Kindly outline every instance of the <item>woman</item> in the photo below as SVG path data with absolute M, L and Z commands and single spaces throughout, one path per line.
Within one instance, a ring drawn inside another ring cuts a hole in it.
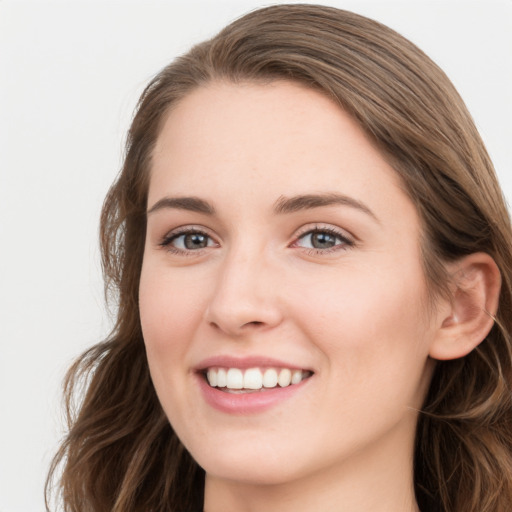
M 83 355 L 67 375 L 69 433 L 51 469 L 64 464 L 61 488 L 66 510 L 95 511 L 287 510 L 504 511 L 512 508 L 511 317 L 511 224 L 487 153 L 460 97 L 441 70 L 411 43 L 381 24 L 347 12 L 320 6 L 282 5 L 251 12 L 164 69 L 145 89 L 130 130 L 124 167 L 106 200 L 102 216 L 102 251 L 107 285 L 118 297 L 117 325 L 109 339 Z M 86 379 L 86 395 L 76 411 L 71 408 L 74 391 Z

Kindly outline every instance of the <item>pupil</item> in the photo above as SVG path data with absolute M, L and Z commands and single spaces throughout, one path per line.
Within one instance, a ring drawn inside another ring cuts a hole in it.
M 207 246 L 207 238 L 205 235 L 198 233 L 190 234 L 185 236 L 184 242 L 187 249 L 194 249 L 203 248 Z
M 312 234 L 312 245 L 316 248 L 329 248 L 335 246 L 335 237 L 331 234 L 319 232 Z

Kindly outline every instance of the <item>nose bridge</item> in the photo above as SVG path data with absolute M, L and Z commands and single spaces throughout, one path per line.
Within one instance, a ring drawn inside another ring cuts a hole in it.
M 229 251 L 222 262 L 207 311 L 207 321 L 227 333 L 237 335 L 250 328 L 276 325 L 280 322 L 281 316 L 278 303 L 275 284 L 276 276 L 276 269 L 264 251 L 249 244 Z

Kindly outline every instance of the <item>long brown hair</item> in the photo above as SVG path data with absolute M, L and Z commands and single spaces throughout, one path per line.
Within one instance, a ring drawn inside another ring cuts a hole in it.
M 160 72 L 144 90 L 129 132 L 124 167 L 105 200 L 101 221 L 101 245 L 106 286 L 117 305 L 117 323 L 108 339 L 84 353 L 69 371 L 65 383 L 69 432 L 53 462 L 47 484 L 47 499 L 54 479 L 62 470 L 58 492 L 68 512 L 192 511 L 202 509 L 204 473 L 182 446 L 165 417 L 151 382 L 140 325 L 137 298 L 145 234 L 146 199 L 152 151 L 164 118 L 174 105 L 193 89 L 213 80 L 250 81 L 293 80 L 321 91 L 350 113 L 393 165 L 421 217 L 423 230 L 423 264 L 434 296 L 446 289 L 445 263 L 480 250 L 493 256 L 502 274 L 502 286 L 495 326 L 478 348 L 462 359 L 438 362 L 418 425 L 415 458 L 416 495 L 422 511 L 471 512 L 507 512 L 512 510 L 512 311 L 512 236 L 509 216 L 487 153 L 465 105 L 444 73 L 417 47 L 387 27 L 351 12 L 313 5 L 280 5 L 257 10 L 235 21 L 210 40 L 198 45 Z

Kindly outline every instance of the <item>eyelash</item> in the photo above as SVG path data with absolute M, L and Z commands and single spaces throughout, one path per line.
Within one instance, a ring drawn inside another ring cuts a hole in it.
M 330 227 L 316 226 L 314 228 L 310 228 L 297 236 L 296 241 L 291 245 L 297 247 L 297 242 L 308 235 L 312 235 L 316 233 L 328 234 L 341 242 L 342 243 L 337 244 L 332 247 L 320 249 L 316 248 L 303 248 L 309 255 L 326 255 L 341 250 L 345 251 L 354 246 L 355 244 L 354 240 L 350 238 L 343 232 Z
M 213 241 L 213 239 L 210 235 L 201 228 L 191 226 L 187 227 L 181 228 L 166 235 L 158 245 L 164 248 L 172 254 L 176 254 L 182 256 L 192 256 L 202 252 L 206 248 L 192 249 L 181 249 L 173 246 L 172 243 L 179 238 L 186 235 L 191 234 L 202 235 Z
M 341 250 L 347 250 L 355 245 L 355 241 L 348 237 L 342 232 L 332 228 L 319 226 L 315 226 L 314 228 L 310 228 L 299 234 L 291 245 L 291 247 L 301 247 L 298 242 L 307 236 L 317 233 L 327 234 L 342 242 L 331 247 L 321 249 L 317 248 L 310 248 L 302 247 L 305 252 L 310 255 L 326 255 Z M 210 235 L 201 228 L 189 226 L 167 234 L 162 240 L 159 245 L 171 253 L 183 256 L 191 256 L 201 254 L 203 250 L 211 246 L 196 249 L 183 249 L 172 246 L 172 243 L 181 237 L 190 234 L 195 234 L 205 236 L 210 240 L 214 240 Z

